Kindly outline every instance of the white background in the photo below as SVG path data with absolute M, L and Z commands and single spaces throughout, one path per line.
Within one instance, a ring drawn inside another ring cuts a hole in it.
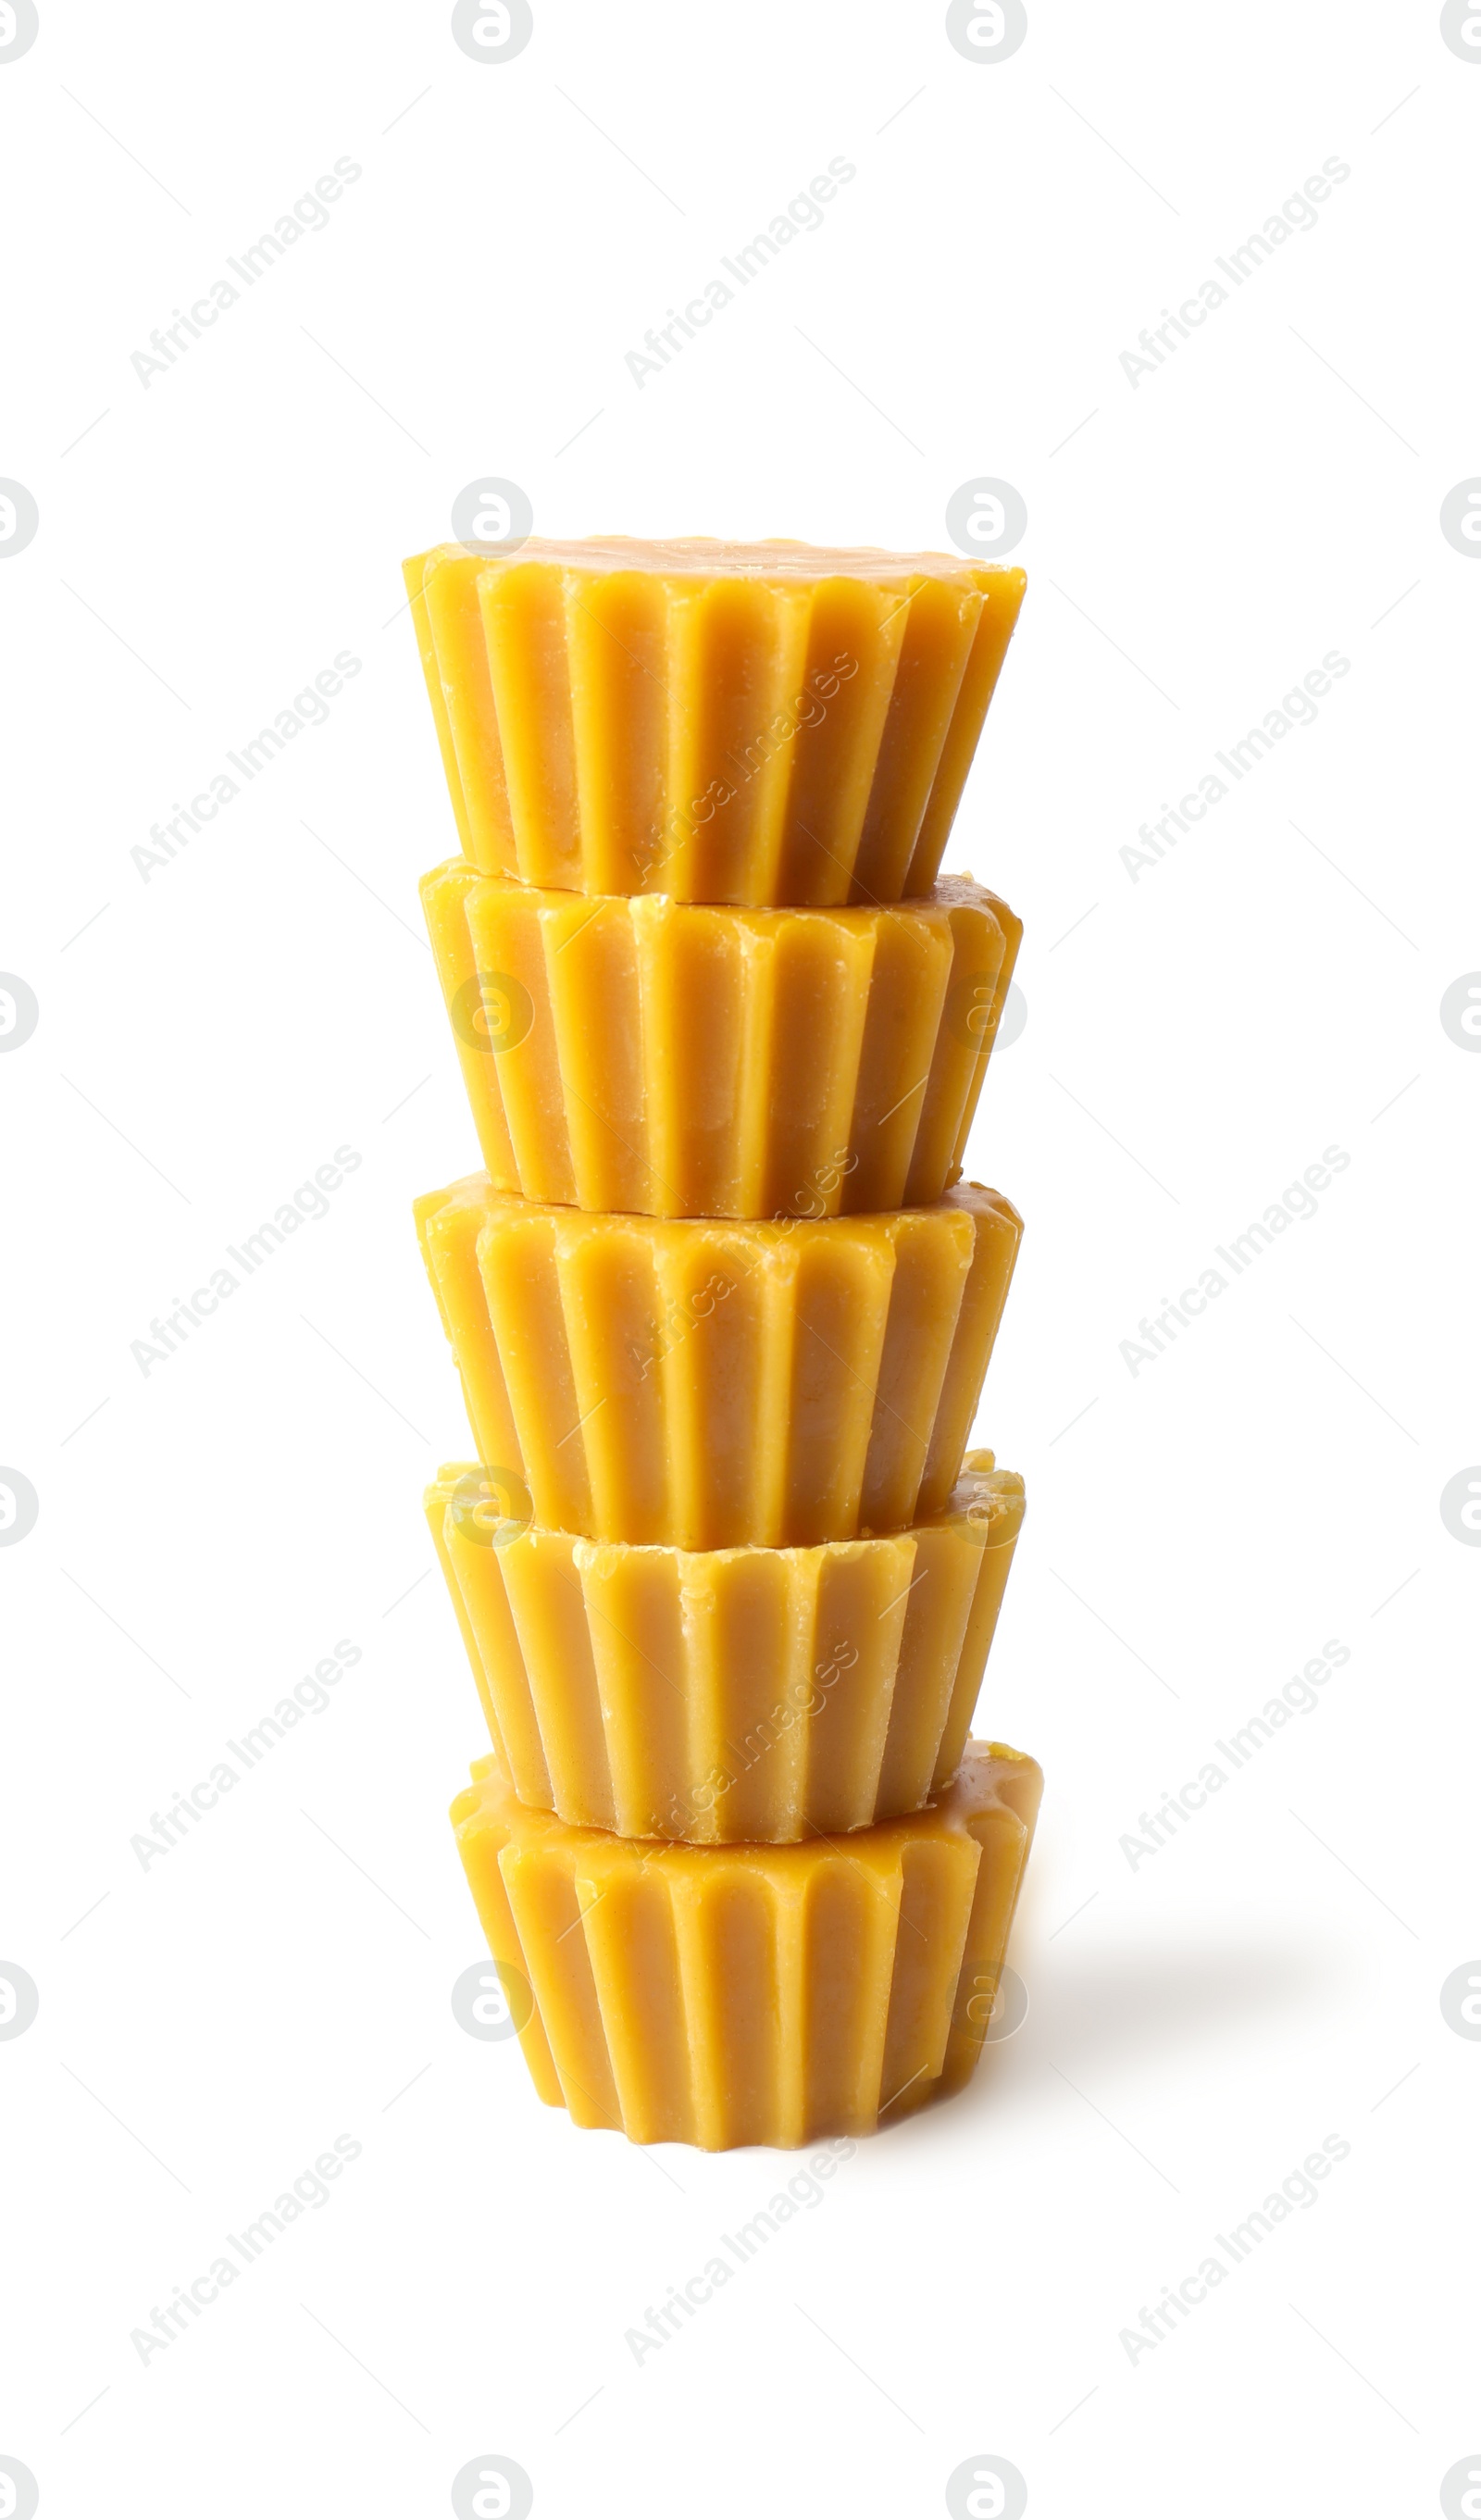
M 1425 2514 L 1481 2434 L 1474 2279 L 1478 2045 L 1441 2018 L 1440 1984 L 1479 1952 L 1473 1677 L 1480 1558 L 1441 1523 L 1440 1490 L 1481 1455 L 1474 1339 L 1476 1059 L 1441 1028 L 1441 993 L 1481 962 L 1472 742 L 1480 572 L 1440 534 L 1441 499 L 1480 468 L 1473 319 L 1477 66 L 1446 48 L 1435 9 L 1030 5 L 1028 39 L 1010 61 L 965 61 L 935 9 L 542 5 L 519 59 L 475 66 L 438 9 L 43 6 L 39 40 L 0 74 L 10 378 L 0 466 L 38 501 L 40 531 L 0 569 L 8 802 L 2 966 L 36 992 L 35 1034 L 4 1058 L 7 1351 L 0 1457 L 35 1485 L 40 1519 L 0 1560 L 5 1616 L 1 1949 L 40 1989 L 35 2024 L 0 2049 L 7 2189 L 0 2301 L 0 2451 L 34 2473 L 44 2513 L 435 2514 L 479 2452 L 519 2461 L 541 2514 L 942 2512 L 947 2475 L 976 2452 L 1013 2461 L 1037 2515 Z M 1028 1478 L 1031 1508 L 977 1724 L 1042 1758 L 1049 1791 L 1013 1953 L 1033 2008 L 965 2097 L 865 2146 L 727 2291 L 640 2369 L 623 2336 L 799 2166 L 776 2154 L 645 2153 L 537 2104 L 516 2048 L 466 2036 L 448 1992 L 481 1948 L 444 1813 L 480 1742 L 474 1696 L 419 1515 L 424 1478 L 468 1444 L 408 1206 L 476 1157 L 415 901 L 418 873 L 456 847 L 396 563 L 445 534 L 458 489 L 490 472 L 526 488 L 542 532 L 710 532 L 941 547 L 952 490 L 986 473 L 1022 492 L 1030 594 L 950 851 L 1021 912 L 1027 1029 L 991 1071 L 968 1165 L 1022 1206 L 1029 1232 L 977 1433 Z M 857 168 L 825 219 L 641 390 L 623 358 L 837 155 Z M 186 1842 L 143 1870 L 129 1839 L 343 1638 L 363 1659 Z M 147 2367 L 129 2336 L 343 2132 L 363 2146 L 331 2194 Z M 362 662 L 329 714 L 148 881 L 130 852 L 343 650 Z M 361 1167 L 178 1353 L 144 1375 L 130 1343 L 345 1144 Z M 1351 672 L 1174 853 L 1134 880 L 1119 852 L 1333 649 Z M 329 219 L 148 386 L 129 360 L 343 155 L 363 170 Z M 1351 1660 L 1170 1845 L 1132 1868 L 1119 1840 L 1332 1638 Z M 1120 1345 L 1332 1144 L 1349 1167 L 1174 1346 L 1133 1374 Z M 1135 387 L 1119 358 L 1332 156 L 1351 172 L 1303 232 Z M 1132 2362 L 1120 2336 L 1330 2133 L 1349 2156 L 1173 2334 Z

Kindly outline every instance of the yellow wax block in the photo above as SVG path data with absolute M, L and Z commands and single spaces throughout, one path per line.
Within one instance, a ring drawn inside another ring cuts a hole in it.
M 930 892 L 1025 589 L 1023 571 L 941 555 L 820 549 L 785 540 L 738 546 L 699 538 L 656 543 L 607 537 L 573 543 L 528 541 L 505 558 L 443 545 L 405 563 L 434 720 L 465 850 L 478 869 L 543 887 L 733 904 L 878 905 Z
M 1021 936 L 1021 922 L 995 896 L 963 876 L 940 878 L 927 899 L 879 909 L 711 908 L 651 896 L 586 896 L 485 877 L 459 858 L 424 878 L 422 899 L 485 1166 L 495 1188 L 543 1201 L 675 1217 L 820 1217 L 936 1202 L 957 1178 Z
M 870 2134 L 963 2087 L 978 2061 L 996 2002 L 1044 1780 L 1035 1762 L 1004 1745 L 970 1742 L 956 1779 L 924 1811 L 856 1832 L 841 1848 L 820 1837 L 797 1846 L 661 1847 L 569 1824 L 518 1801 L 495 1757 L 482 1761 L 451 1809 L 457 1843 L 541 2099 L 566 2107 L 577 2125 L 621 2129 L 634 2142 L 680 2141 L 713 2150 L 753 2143 L 792 2148 L 826 2136 Z
M 803 1547 L 904 1529 L 943 1508 L 957 1481 L 1016 1256 L 1022 1221 L 1000 1192 L 963 1182 L 932 1207 L 812 1222 L 675 1220 L 587 1212 L 506 1196 L 477 1175 L 415 1203 L 424 1257 L 461 1376 L 478 1459 L 539 1527 L 596 1539 L 706 1551 L 740 1546 Z
M 1023 1481 L 984 1453 L 969 1455 L 965 1474 L 942 1511 L 899 1534 L 807 1549 L 686 1551 L 587 1541 L 523 1524 L 473 1464 L 449 1464 L 426 1495 L 426 1513 L 495 1745 L 520 1800 L 551 1810 L 571 1825 L 699 1844 L 783 1843 L 856 1830 L 920 1808 L 953 1777 L 962 1757 L 1024 1512 Z
M 457 546 L 441 547 L 408 560 L 403 566 L 425 677 L 463 850 L 477 864 L 502 865 L 513 845 L 503 755 L 477 600 L 476 579 L 483 564 Z
M 473 847 L 450 719 L 447 695 L 444 689 L 425 591 L 425 579 L 434 554 L 418 555 L 403 563 L 402 575 L 408 591 L 409 607 L 460 841 L 466 853 L 472 856 Z

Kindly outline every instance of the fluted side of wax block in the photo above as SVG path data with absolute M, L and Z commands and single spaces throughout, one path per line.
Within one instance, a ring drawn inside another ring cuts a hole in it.
M 469 821 L 448 706 L 424 584 L 432 554 L 420 554 L 401 564 L 408 595 L 408 605 L 448 790 L 462 848 L 471 858 L 474 853 L 474 841 Z
M 564 2103 L 577 2125 L 618 2128 L 639 2143 L 673 2139 L 715 2150 L 752 2142 L 792 2148 L 825 2135 L 867 2135 L 964 2084 L 977 2061 L 992 2012 L 1043 1785 L 1036 1763 L 999 1744 L 969 1743 L 958 1776 L 928 1810 L 856 1833 L 841 1850 L 819 1838 L 795 1847 L 662 1847 L 570 1826 L 518 1801 L 495 1758 L 481 1763 L 452 1811 L 457 1842 L 495 1962 L 534 2000 L 521 2036 L 541 2098 Z
M 528 542 L 504 560 L 444 545 L 405 563 L 429 695 L 463 845 L 478 868 L 540 886 L 719 903 L 880 904 L 930 891 L 1025 588 L 1022 571 L 934 555 L 818 551 L 786 542 L 733 548 L 701 541 L 648 545 L 610 538 L 573 546 Z
M 795 1550 L 739 1549 L 703 1552 L 590 1542 L 525 1525 L 473 1464 L 449 1464 L 426 1496 L 427 1518 L 460 1622 L 492 1738 L 519 1797 L 576 1825 L 696 1844 L 794 1842 L 814 1834 L 849 1832 L 920 1808 L 951 1778 L 961 1758 L 1023 1516 L 1023 1482 L 985 1454 L 969 1456 L 968 1470 L 942 1512 L 898 1535 Z
M 477 603 L 476 581 L 483 560 L 450 545 L 411 558 L 402 564 L 424 673 L 454 815 L 463 848 L 473 862 L 492 871 L 513 866 L 513 839 L 499 728 Z
M 814 1218 L 935 1202 L 957 1178 L 1022 932 L 1008 907 L 966 878 L 945 878 L 927 900 L 875 910 L 712 908 L 649 896 L 582 896 L 485 877 L 459 858 L 423 878 L 423 904 L 484 1163 L 495 1188 L 541 1201 L 676 1217 Z
M 933 1207 L 794 1224 L 676 1220 L 584 1212 L 504 1196 L 479 1175 L 416 1202 L 424 1256 L 461 1375 L 480 1462 L 526 1491 L 530 1518 L 544 1528 L 595 1539 L 709 1550 L 743 1545 L 799 1547 L 904 1529 L 944 1506 L 958 1476 L 1015 1259 L 1022 1223 L 1001 1193 L 961 1183 Z

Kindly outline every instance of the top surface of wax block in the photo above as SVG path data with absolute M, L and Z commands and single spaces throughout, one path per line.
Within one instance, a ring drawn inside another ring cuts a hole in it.
M 732 577 L 796 585 L 815 585 L 836 576 L 899 588 L 920 577 L 955 581 L 968 588 L 979 586 L 986 575 L 1006 578 L 1014 573 L 1003 566 L 933 552 L 896 554 L 878 548 L 816 546 L 784 537 L 743 544 L 706 536 L 654 539 L 613 535 L 568 540 L 530 538 L 506 556 L 494 548 L 478 553 L 485 565 L 495 568 L 541 562 L 583 574 L 602 575 L 630 571 L 662 578 L 714 579 Z M 439 548 L 460 553 L 473 546 L 454 545 Z
M 1024 592 L 1022 571 L 940 555 L 819 549 L 798 543 L 641 542 L 606 536 L 586 542 L 527 542 L 504 555 L 444 544 L 404 563 L 425 676 L 465 854 L 481 870 L 541 887 L 609 894 L 660 893 L 691 903 L 826 907 L 917 898 L 930 891 Z

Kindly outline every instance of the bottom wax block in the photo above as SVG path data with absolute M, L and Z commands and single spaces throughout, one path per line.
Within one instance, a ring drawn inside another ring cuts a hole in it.
M 870 2133 L 965 2085 L 977 2062 L 994 2007 L 1044 1780 L 1035 1761 L 1001 1744 L 969 1742 L 959 1775 L 926 1810 L 851 1834 L 846 1844 L 696 1847 L 630 1840 L 571 1825 L 518 1801 L 497 1758 L 481 1760 L 451 1811 L 459 1849 L 539 2096 L 586 2126 L 619 2129 L 636 2142 L 678 2140 L 714 2150 L 753 2143 L 794 2148 L 825 2135 Z

